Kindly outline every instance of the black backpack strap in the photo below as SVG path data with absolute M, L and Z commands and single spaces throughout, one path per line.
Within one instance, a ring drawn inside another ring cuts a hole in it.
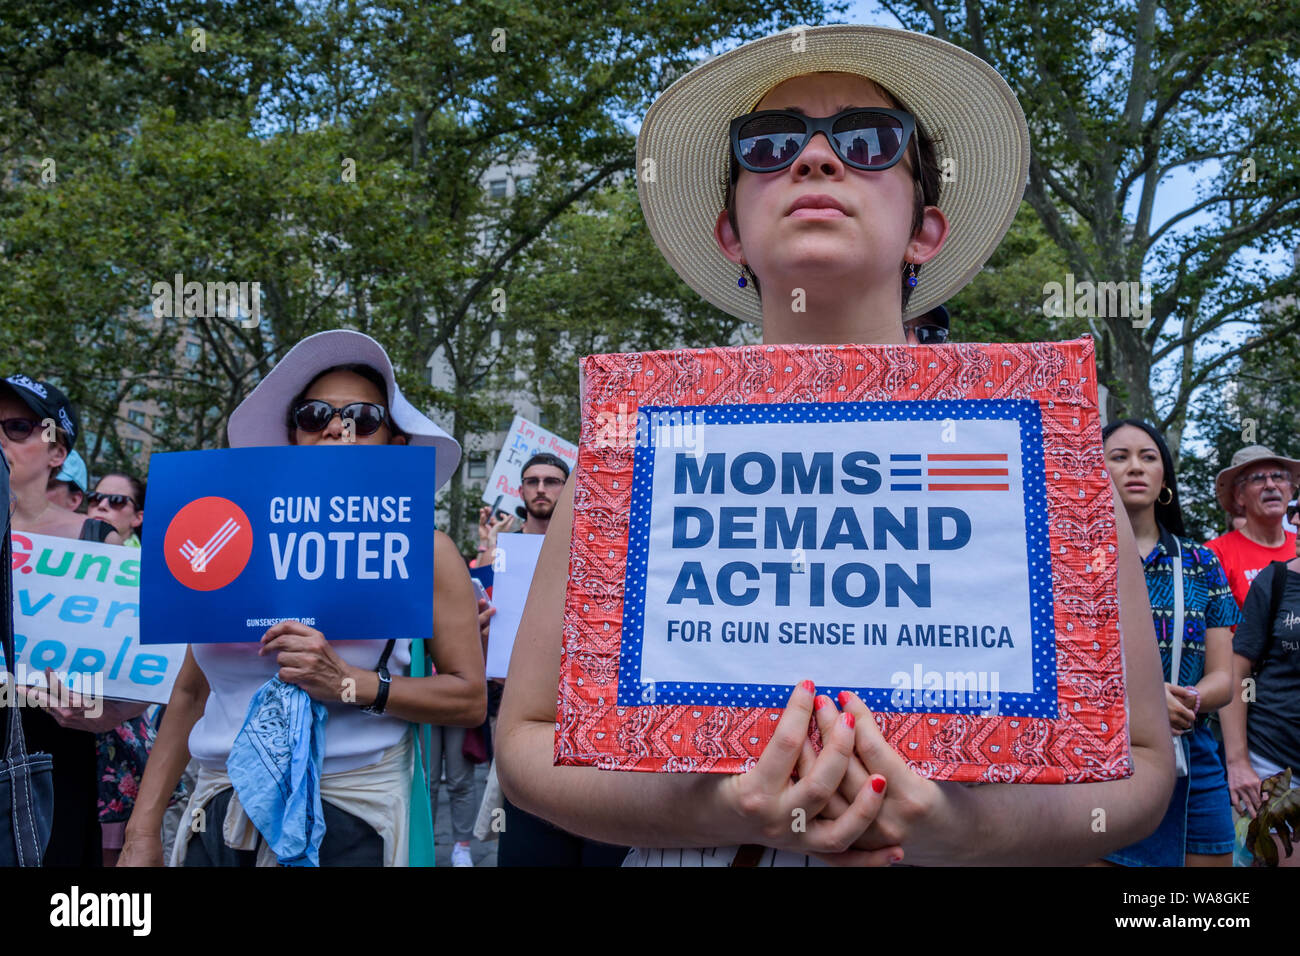
M 1269 570 L 1271 574 L 1270 587 L 1270 606 L 1265 628 L 1266 640 L 1254 670 L 1256 678 L 1262 670 L 1272 647 L 1275 635 L 1275 621 L 1280 611 L 1284 595 L 1288 561 L 1275 561 L 1270 563 Z

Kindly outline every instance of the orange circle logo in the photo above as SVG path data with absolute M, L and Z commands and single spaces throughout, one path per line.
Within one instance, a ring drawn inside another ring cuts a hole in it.
M 177 581 L 192 590 L 213 591 L 228 585 L 244 570 L 251 556 L 253 536 L 249 519 L 240 507 L 227 498 L 211 496 L 198 499 L 184 506 L 171 521 L 165 534 L 164 549 L 166 564 Z

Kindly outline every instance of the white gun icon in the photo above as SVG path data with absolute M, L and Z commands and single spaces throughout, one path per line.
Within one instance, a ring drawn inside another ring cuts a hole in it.
M 180 553 L 189 563 L 194 571 L 201 572 L 205 570 L 208 562 L 218 554 L 240 529 L 240 525 L 232 518 L 228 518 L 225 522 L 202 547 L 196 546 L 188 538 L 179 548 Z

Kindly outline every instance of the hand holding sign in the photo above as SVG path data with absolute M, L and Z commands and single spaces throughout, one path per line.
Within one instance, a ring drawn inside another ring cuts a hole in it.
M 28 699 L 37 706 L 43 707 L 58 724 L 64 728 L 99 733 L 110 731 L 124 722 L 143 713 L 148 704 L 126 701 L 106 700 L 102 698 L 84 697 L 64 687 L 53 670 L 48 667 L 45 672 L 48 688 L 33 687 L 28 690 Z

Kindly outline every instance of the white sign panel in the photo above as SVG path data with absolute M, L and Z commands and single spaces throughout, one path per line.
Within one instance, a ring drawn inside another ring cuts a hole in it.
M 140 549 L 20 532 L 13 532 L 13 578 L 16 663 L 10 667 L 20 684 L 42 685 L 47 667 L 72 691 L 115 699 L 166 703 L 188 646 L 184 643 L 141 646 L 138 639 L 139 615 Z M 177 636 L 185 635 L 184 621 L 176 621 Z
M 492 601 L 497 610 L 490 620 L 486 674 L 488 678 L 506 678 L 514 643 L 521 621 L 544 535 L 513 533 L 498 535 L 497 553 L 494 557 Z
M 577 446 L 520 416 L 515 416 L 483 495 L 484 503 L 491 505 L 500 501 L 496 508 L 515 515 L 515 509 L 523 505 L 520 489 L 521 471 L 523 464 L 535 454 L 544 453 L 553 454 L 565 461 L 571 473 L 576 463 Z

